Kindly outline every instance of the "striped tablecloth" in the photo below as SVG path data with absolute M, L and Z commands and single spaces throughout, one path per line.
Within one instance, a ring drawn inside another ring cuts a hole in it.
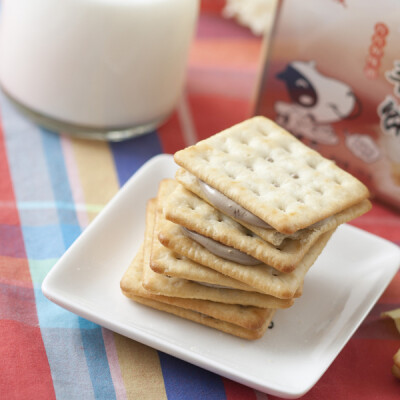
M 15 110 L 3 96 L 0 100 L 1 112 L 0 147 L 0 399 L 274 399 L 271 395 L 263 394 L 114 333 L 57 306 L 43 296 L 40 287 L 45 276 L 61 256 L 124 183 L 146 160 L 160 153 L 170 153 L 251 116 L 251 100 L 256 80 L 261 41 L 244 28 L 220 17 L 223 1 L 203 1 L 197 34 L 190 57 L 186 90 L 175 112 L 165 125 L 148 135 L 120 143 L 104 143 L 73 139 L 67 136 L 54 134 L 34 125 Z M 400 275 L 398 273 L 377 304 L 337 358 L 313 389 L 303 399 L 400 399 L 400 383 L 391 376 L 392 356 L 400 345 L 400 338 L 391 321 L 379 318 L 382 311 L 400 307 Z M 356 226 L 400 244 L 400 215 L 376 202 L 371 212 L 355 221 Z

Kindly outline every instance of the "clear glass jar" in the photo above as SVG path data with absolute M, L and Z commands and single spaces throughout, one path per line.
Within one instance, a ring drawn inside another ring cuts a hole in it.
M 4 93 L 26 114 L 38 123 L 52 130 L 95 139 L 120 140 L 150 131 L 162 123 L 173 110 L 181 93 L 184 82 L 187 56 L 193 35 L 199 8 L 199 0 L 3 0 L 0 27 L 0 83 Z

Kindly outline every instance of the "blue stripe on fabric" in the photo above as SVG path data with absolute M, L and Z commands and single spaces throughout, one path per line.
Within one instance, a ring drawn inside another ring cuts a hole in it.
M 25 243 L 25 247 L 28 258 L 40 260 L 52 258 L 60 258 L 65 251 L 63 238 L 60 226 L 58 225 L 44 225 L 42 226 L 22 226 L 23 234 Z
M 53 329 L 42 327 L 42 336 L 52 374 L 54 387 L 58 399 L 84 398 L 88 399 L 95 398 L 94 393 L 101 397 L 103 393 L 107 394 L 102 398 L 115 398 L 115 394 L 108 396 L 114 389 L 109 370 L 100 327 L 88 321 L 78 319 L 79 330 Z M 22 115 L 0 94 L 3 127 L 9 162 L 17 202 L 54 202 L 54 197 L 61 198 L 65 195 L 64 187 L 58 185 L 56 176 L 65 176 L 65 167 L 54 159 L 52 155 L 44 154 L 44 150 L 52 151 L 55 143 L 44 143 L 43 136 L 51 133 L 43 132 Z M 59 216 L 56 209 L 52 208 L 45 213 L 40 225 L 29 210 L 19 210 L 28 260 L 40 260 L 58 258 L 64 253 L 66 247 L 76 235 L 75 224 L 59 224 Z M 35 291 L 35 300 L 40 323 L 51 325 L 50 318 L 57 317 L 59 307 L 46 301 L 38 288 Z M 35 263 L 29 263 L 31 275 L 35 275 L 34 271 Z M 71 214 L 62 214 L 62 218 L 70 221 Z M 95 379 L 95 375 L 102 376 L 102 383 Z M 69 323 L 73 325 L 72 319 L 78 317 L 70 315 Z M 45 165 L 47 160 L 51 161 L 50 166 Z M 65 158 L 58 152 L 63 163 Z M 21 154 L 30 156 L 21 158 Z M 36 226 L 29 226 L 32 221 Z M 88 332 L 95 332 L 91 337 Z M 94 345 L 98 350 L 93 352 Z M 101 360 L 97 364 L 97 357 Z M 57 170 L 49 172 L 53 168 Z
M 10 171 L 14 185 L 15 198 L 17 203 L 26 201 L 33 202 L 50 202 L 54 201 L 43 151 L 40 129 L 27 119 L 22 117 L 8 101 L 4 96 L 0 95 L 0 99 L 2 115 L 2 122 L 9 163 Z M 57 224 L 59 219 L 54 209 L 46 212 L 44 224 Z M 26 210 L 19 210 L 20 218 L 23 225 L 30 225 L 32 216 Z
M 66 249 L 76 240 L 81 233 L 82 231 L 79 225 L 68 225 L 62 224 L 61 227 L 65 243 L 65 244 Z
M 82 339 L 80 329 L 49 328 L 41 327 L 41 332 L 46 348 L 46 353 L 50 365 L 52 378 L 57 400 L 66 400 L 77 399 L 94 400 L 95 396 L 85 356 L 82 350 Z
M 62 202 L 72 203 L 73 201 L 72 193 L 70 187 L 62 150 L 60 136 L 42 129 L 41 132 L 43 146 L 47 164 L 47 168 L 50 178 L 55 202 L 59 201 Z M 76 213 L 74 209 L 57 208 L 58 217 L 61 224 L 61 229 L 63 236 L 65 248 L 66 249 L 74 242 L 81 232 Z M 71 227 L 75 227 L 75 229 L 71 229 Z
M 111 148 L 114 158 L 120 186 L 122 186 L 144 163 L 154 156 L 162 153 L 162 147 L 156 131 L 151 132 L 151 133 L 121 142 L 111 143 Z
M 87 204 L 79 203 L 81 204 L 73 203 L 69 203 L 61 201 L 55 202 L 17 202 L 17 206 L 19 210 L 35 210 L 54 209 L 54 208 L 70 210 L 77 210 L 81 211 L 82 210 L 93 209 L 96 211 L 101 211 L 104 207 L 104 205 L 98 204 Z
M 85 329 L 86 320 L 80 318 L 79 320 L 81 324 L 82 341 L 84 346 L 87 363 L 96 399 L 105 399 L 109 400 L 116 399 L 116 393 L 113 385 L 105 348 L 102 332 L 100 327 L 93 329 Z
M 87 320 L 79 321 L 79 316 L 63 308 L 56 305 L 46 298 L 41 291 L 40 286 L 44 278 L 57 261 L 57 259 L 39 260 L 34 260 L 30 259 L 29 263 L 31 270 L 32 279 L 35 287 L 34 291 L 39 323 L 40 327 L 43 328 L 83 329 L 93 329 L 97 328 L 97 325 Z
M 72 203 L 67 203 L 58 201 L 56 202 L 21 202 L 17 203 L 18 209 L 22 210 L 39 210 L 53 208 L 60 208 L 70 210 L 75 210 L 75 205 Z
M 41 328 L 51 328 L 74 329 L 83 329 L 87 330 L 94 329 L 98 329 L 99 326 L 90 321 L 86 320 L 67 310 L 54 304 L 44 296 L 40 288 L 35 288 L 35 299 L 37 307 L 38 317 L 39 323 Z
M 168 400 L 184 400 L 188 399 L 195 400 L 225 400 L 226 398 L 224 386 L 221 377 L 213 373 L 178 359 L 162 352 L 158 352 L 163 375 L 165 388 Z
M 80 234 L 81 230 L 79 226 L 61 225 L 45 225 L 41 226 L 23 226 L 22 228 L 25 244 L 26 253 L 30 259 L 42 260 L 52 258 L 59 258 L 64 254 L 66 247 L 64 241 L 64 236 L 66 237 L 66 241 L 70 242 Z
M 95 396 L 95 398 L 105 399 L 111 399 L 115 398 L 115 392 L 108 363 L 105 347 L 102 335 L 101 327 L 85 319 L 78 317 L 79 326 L 81 333 L 84 352 Z M 59 136 L 42 129 L 42 140 L 52 186 L 55 201 L 72 202 L 73 200 L 66 169 Z M 64 245 L 64 250 L 68 248 L 79 235 L 81 231 L 75 210 L 70 210 L 62 208 L 57 208 Z M 66 321 L 72 322 L 72 318 L 66 318 Z M 51 322 L 42 319 L 44 324 Z M 45 305 L 45 300 L 39 304 Z M 57 320 L 62 323 L 62 318 Z

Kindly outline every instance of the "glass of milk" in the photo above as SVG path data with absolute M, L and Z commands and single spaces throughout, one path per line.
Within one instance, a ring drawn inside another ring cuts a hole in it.
M 0 84 L 3 91 L 16 106 L 42 126 L 56 131 L 95 139 L 120 140 L 150 131 L 161 124 L 174 109 L 183 88 L 188 52 L 195 28 L 200 0 L 2 0 L 0 30 Z

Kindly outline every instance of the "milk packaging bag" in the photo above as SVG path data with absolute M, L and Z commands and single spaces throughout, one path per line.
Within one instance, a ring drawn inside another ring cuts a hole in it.
M 361 0 L 310 0 L 303 2 L 292 0 L 279 1 L 271 42 L 265 44 L 269 49 L 265 54 L 256 102 L 255 113 L 270 117 L 306 143 L 366 183 L 377 197 L 400 208 L 400 2 L 396 0 L 383 0 L 379 2 L 368 2 Z

